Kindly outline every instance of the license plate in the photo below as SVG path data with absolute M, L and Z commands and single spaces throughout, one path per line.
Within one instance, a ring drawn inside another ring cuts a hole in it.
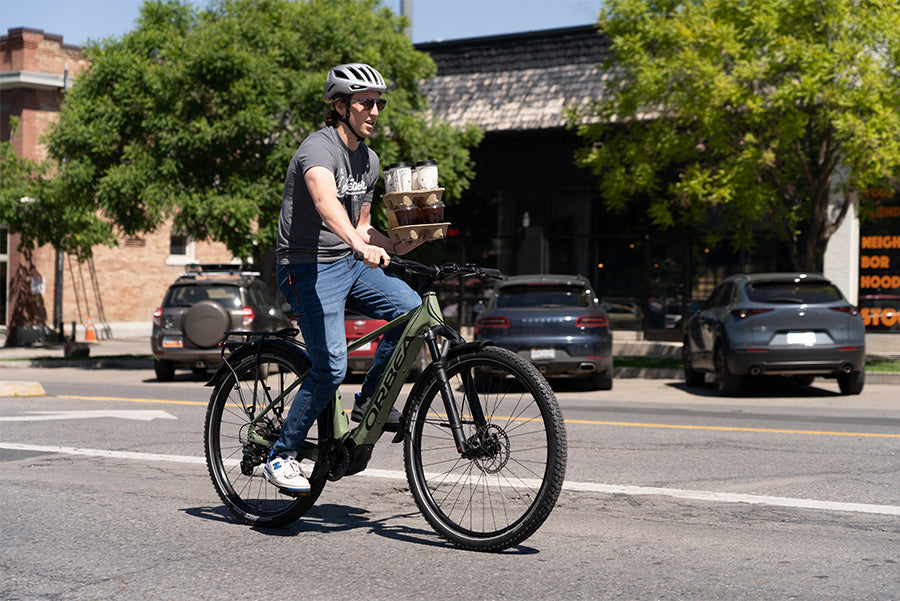
M 354 350 L 359 351 L 367 351 L 371 350 L 372 346 L 372 342 L 368 342 Z
M 551 360 L 555 358 L 555 349 L 531 349 L 531 360 Z
M 182 337 L 178 336 L 164 336 L 162 342 L 162 348 L 183 348 L 183 342 Z
M 816 336 L 815 332 L 788 332 L 786 338 L 787 344 L 791 345 L 814 346 L 816 341 Z

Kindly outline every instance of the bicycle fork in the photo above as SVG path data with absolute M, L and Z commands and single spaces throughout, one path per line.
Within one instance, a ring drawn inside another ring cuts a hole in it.
M 464 457 L 468 458 L 483 455 L 483 445 L 480 439 L 480 433 L 485 431 L 487 424 L 471 371 L 467 370 L 464 375 L 464 396 L 468 403 L 472 420 L 475 426 L 475 433 L 471 438 L 466 438 L 463 428 L 462 418 L 459 411 L 460 404 L 456 402 L 446 369 L 446 346 L 443 352 L 439 349 L 435 333 L 429 329 L 423 333 L 424 339 L 433 361 L 440 392 L 457 451 Z

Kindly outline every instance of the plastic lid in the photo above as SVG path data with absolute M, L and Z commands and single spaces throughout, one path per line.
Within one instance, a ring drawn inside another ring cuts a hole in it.
M 425 161 L 420 161 L 415 164 L 416 167 L 423 166 L 438 165 L 438 162 L 435 160 L 423 160 Z
M 399 162 L 391 164 L 387 168 L 388 170 L 398 168 L 410 167 L 412 166 L 410 163 L 406 162 Z

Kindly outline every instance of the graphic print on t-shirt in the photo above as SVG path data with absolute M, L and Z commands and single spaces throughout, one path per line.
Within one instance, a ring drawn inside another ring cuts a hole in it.
M 349 177 L 342 166 L 336 178 L 337 190 L 337 194 L 339 198 L 344 198 L 350 196 L 356 196 L 366 192 L 366 183 L 361 177 L 356 180 Z

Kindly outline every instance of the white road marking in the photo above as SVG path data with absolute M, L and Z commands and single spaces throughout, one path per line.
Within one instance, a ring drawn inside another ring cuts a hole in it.
M 0 422 L 21 422 L 89 419 L 111 418 L 142 421 L 151 421 L 155 419 L 178 419 L 173 415 L 163 410 L 72 410 L 68 411 L 34 411 L 19 415 L 0 417 Z
M 715 502 L 755 504 L 790 508 L 900 516 L 900 506 L 826 501 L 785 497 L 702 491 L 686 490 L 671 488 L 599 484 L 601 483 L 565 481 L 562 490 L 569 492 L 590 492 L 614 495 L 653 495 L 684 499 Z M 205 465 L 205 458 L 192 456 L 158 454 L 58 446 L 50 446 L 0 442 L 0 449 L 64 454 L 106 458 L 158 462 L 170 462 Z M 366 476 L 376 478 L 406 481 L 406 476 L 404 471 L 369 468 L 356 476 Z

